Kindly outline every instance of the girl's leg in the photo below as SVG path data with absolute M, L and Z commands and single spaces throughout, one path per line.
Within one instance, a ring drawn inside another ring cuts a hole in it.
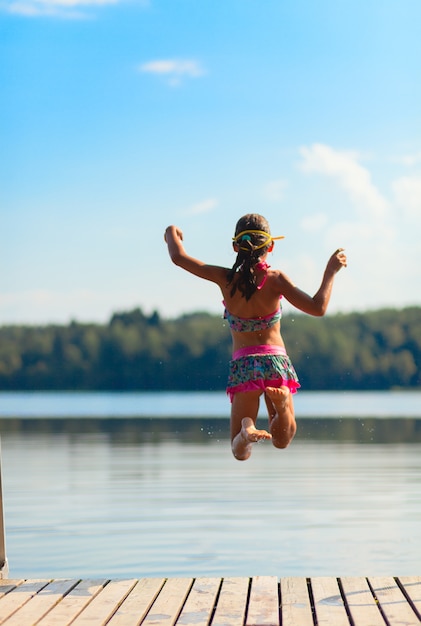
M 252 450 L 252 444 L 263 439 L 271 439 L 272 436 L 265 430 L 257 430 L 255 427 L 259 406 L 259 398 L 262 392 L 260 391 L 244 392 L 236 393 L 233 399 L 231 411 L 231 444 L 234 457 L 238 460 L 245 460 L 249 458 Z
M 265 396 L 266 405 L 268 410 L 269 418 L 270 431 L 272 435 L 272 442 L 275 447 L 280 448 L 286 448 L 294 437 L 297 429 L 294 413 L 294 409 L 292 395 L 288 387 L 283 386 L 279 388 L 269 387 L 266 389 Z

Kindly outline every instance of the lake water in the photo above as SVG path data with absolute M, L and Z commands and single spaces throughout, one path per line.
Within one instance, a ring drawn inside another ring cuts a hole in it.
M 103 417 L 220 417 L 226 418 L 229 414 L 229 403 L 225 392 L 152 392 L 132 393 L 128 392 L 90 393 L 58 392 L 11 392 L 0 394 L 0 417 Z M 313 392 L 299 391 L 294 398 L 297 417 L 391 417 L 419 417 L 421 413 L 421 391 L 396 392 Z
M 274 575 L 279 576 L 420 575 L 421 545 L 421 393 L 317 394 L 302 392 L 295 398 L 300 432 L 287 451 L 275 450 L 268 441 L 254 446 L 252 458 L 242 464 L 231 457 L 228 433 L 228 402 L 223 394 L 0 394 L 0 423 L 7 553 L 11 577 L 97 577 Z

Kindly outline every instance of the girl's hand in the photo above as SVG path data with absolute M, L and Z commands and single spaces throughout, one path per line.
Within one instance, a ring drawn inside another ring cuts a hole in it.
M 176 226 L 170 225 L 172 226 L 168 226 L 165 232 L 164 237 L 165 242 L 168 243 L 167 235 L 171 235 L 173 239 L 178 239 L 183 242 L 183 234 L 181 229 Z
M 330 258 L 327 264 L 327 268 L 326 269 L 331 271 L 336 274 L 342 267 L 347 267 L 347 258 L 344 252 L 344 248 L 338 248 L 333 254 Z

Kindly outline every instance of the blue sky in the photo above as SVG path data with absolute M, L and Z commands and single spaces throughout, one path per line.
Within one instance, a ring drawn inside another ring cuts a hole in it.
M 207 262 L 231 266 L 234 261 L 231 240 L 236 220 L 246 212 L 260 212 L 270 220 L 273 235 L 286 235 L 276 246 L 270 264 L 283 269 L 302 289 L 315 293 L 328 257 L 339 246 L 346 248 L 350 265 L 337 276 L 330 312 L 421 305 L 421 266 L 418 255 L 421 226 L 421 3 L 417 0 L 159 0 L 0 0 L 0 117 L 1 131 L 0 176 L 1 230 L 0 323 L 40 323 L 78 321 L 106 321 L 112 313 L 140 306 L 148 314 L 157 309 L 164 318 L 198 310 L 221 311 L 218 288 L 188 275 L 170 264 L 163 240 L 164 227 L 173 222 L 183 228 L 187 251 Z

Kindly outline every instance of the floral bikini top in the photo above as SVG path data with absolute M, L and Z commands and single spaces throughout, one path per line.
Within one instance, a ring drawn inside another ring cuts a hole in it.
M 281 305 L 274 313 L 264 316 L 249 318 L 244 318 L 232 315 L 225 306 L 224 317 L 227 320 L 231 330 L 238 332 L 249 332 L 266 330 L 276 324 L 282 318 L 282 310 Z
M 242 318 L 234 315 L 229 312 L 226 307 L 225 302 L 223 302 L 225 307 L 224 314 L 224 319 L 227 319 L 230 329 L 237 332 L 249 332 L 266 330 L 276 324 L 282 318 L 282 309 L 280 304 L 278 309 L 274 312 L 268 315 L 251 318 Z M 257 263 L 255 267 L 259 269 L 266 270 L 270 267 L 265 261 Z M 259 290 L 264 286 L 267 277 L 266 273 L 261 284 L 256 288 Z

